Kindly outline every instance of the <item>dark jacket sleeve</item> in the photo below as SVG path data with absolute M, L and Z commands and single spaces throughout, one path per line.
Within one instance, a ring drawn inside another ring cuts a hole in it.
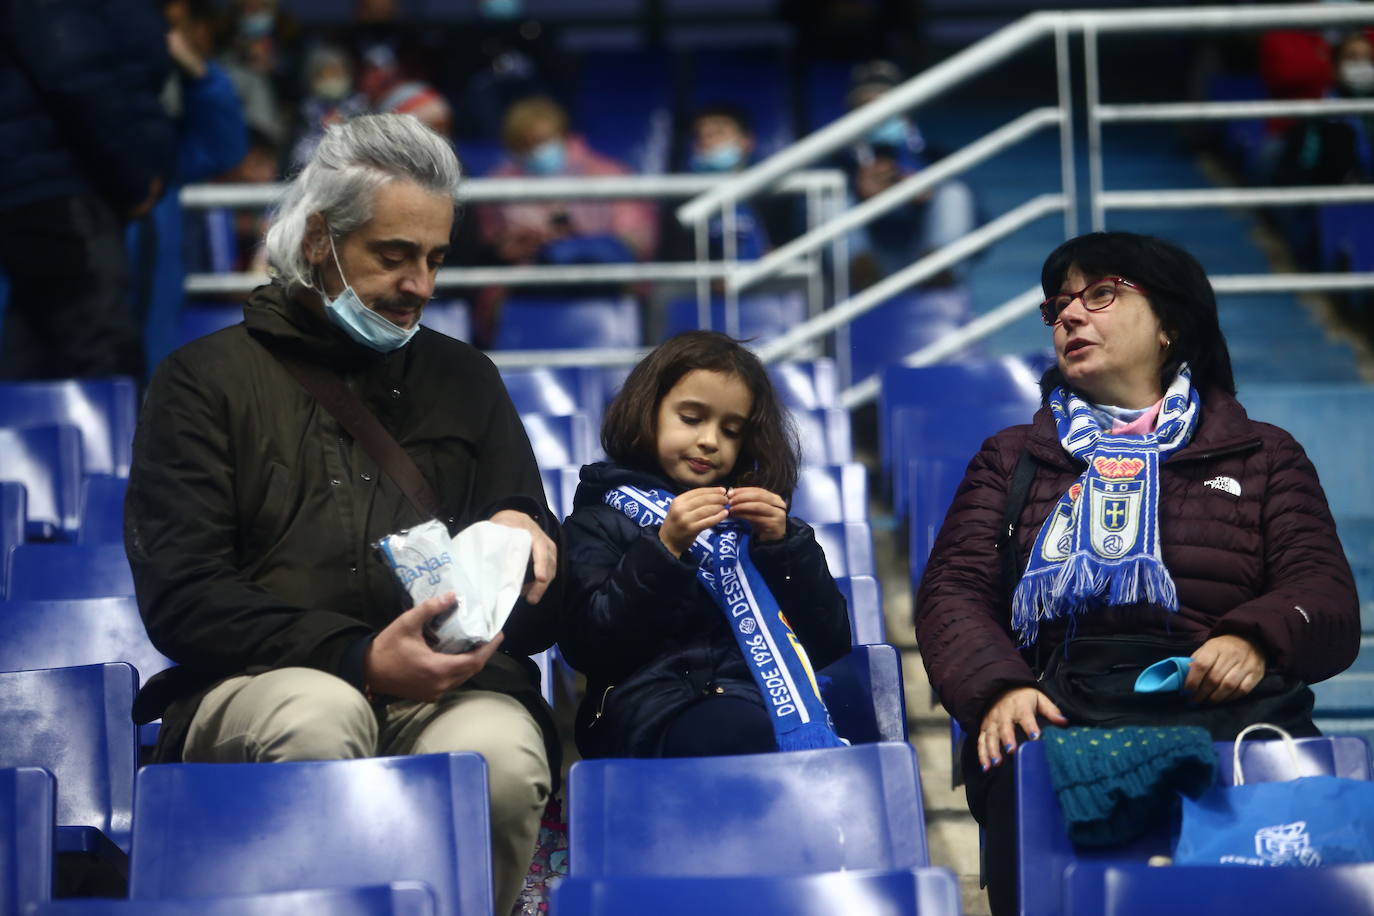
M 369 626 L 341 612 L 289 605 L 257 585 L 240 571 L 236 558 L 240 527 L 234 491 L 234 466 L 228 393 L 212 378 L 191 368 L 195 359 L 193 347 L 165 359 L 151 383 L 135 439 L 134 455 L 125 507 L 125 544 L 145 625 L 153 644 L 169 658 L 211 676 L 224 676 L 255 668 L 304 666 L 341 674 L 348 650 L 371 633 Z
M 87 174 L 120 211 L 127 211 L 147 197 L 154 178 L 169 179 L 175 156 L 175 130 L 160 101 L 164 78 L 170 71 L 170 58 L 166 49 L 165 28 L 157 6 L 132 0 L 69 0 L 55 3 L 17 3 L 10 23 L 14 30 L 6 44 L 17 59 L 67 143 L 85 164 Z
M 1270 454 L 1269 478 L 1262 518 L 1265 568 L 1269 586 L 1264 594 L 1231 610 L 1214 626 L 1213 635 L 1232 633 L 1255 639 L 1269 650 L 1271 665 L 1310 684 L 1333 676 L 1353 663 L 1359 648 L 1359 605 L 1351 570 L 1342 550 L 1331 513 L 1314 467 L 1299 444 L 1285 432 L 1268 427 L 1280 436 L 1266 451 Z
M 816 669 L 824 668 L 849 652 L 851 642 L 851 631 L 846 603 L 829 571 L 823 551 L 815 539 L 813 529 L 803 521 L 789 516 L 785 536 L 776 542 L 751 541 L 750 554 Z
M 701 591 L 696 578 L 696 564 L 674 557 L 659 539 L 657 527 L 640 528 L 616 512 L 598 507 L 578 507 L 564 524 L 569 552 L 569 586 L 560 633 L 559 646 L 574 668 L 596 681 L 617 682 L 660 656 L 671 635 L 706 629 L 711 620 L 703 620 L 701 607 L 710 600 Z
M 556 573 L 538 604 L 531 604 L 522 598 L 517 601 L 503 628 L 506 637 L 501 650 L 514 655 L 532 655 L 550 647 L 555 642 L 559 609 L 563 600 L 567 566 L 560 525 L 546 503 L 541 476 L 522 422 L 494 367 L 489 364 L 491 413 L 482 445 L 482 459 L 478 464 L 473 483 L 481 518 L 488 518 L 500 511 L 510 509 L 528 514 L 554 542 L 558 560 Z
M 969 732 L 976 731 L 988 706 L 1002 692 L 1012 687 L 1036 685 L 1036 676 L 1013 645 L 997 543 L 1006 506 L 1007 491 L 1015 460 L 1019 457 L 1024 432 L 1007 431 L 987 441 L 969 465 L 940 530 L 916 596 L 915 623 L 917 643 L 930 680 L 947 710 Z

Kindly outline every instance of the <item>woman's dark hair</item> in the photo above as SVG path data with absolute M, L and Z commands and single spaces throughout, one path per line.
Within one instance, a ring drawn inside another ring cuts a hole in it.
M 1189 363 L 1194 385 L 1200 389 L 1220 389 L 1232 394 L 1236 393 L 1228 347 L 1220 327 L 1215 294 L 1203 268 L 1194 257 L 1176 245 L 1154 237 L 1125 232 L 1095 232 L 1066 241 L 1050 254 L 1042 267 L 1041 282 L 1046 297 L 1059 293 L 1069 270 L 1075 267 L 1087 279 L 1118 275 L 1140 286 L 1171 342 L 1161 373 L 1161 390 L 1167 390 L 1182 363 Z M 1056 364 L 1046 371 L 1040 383 L 1044 397 L 1065 382 Z
M 752 406 L 741 441 L 739 455 L 728 479 L 733 483 L 760 486 L 788 499 L 798 482 L 799 446 L 789 413 L 779 404 L 770 378 L 761 361 L 735 339 L 714 331 L 689 331 L 674 336 L 656 348 L 631 371 L 604 415 L 601 436 L 602 448 L 611 459 L 626 466 L 661 473 L 657 457 L 657 419 L 660 402 L 682 377 L 695 369 L 737 375 L 752 395 Z

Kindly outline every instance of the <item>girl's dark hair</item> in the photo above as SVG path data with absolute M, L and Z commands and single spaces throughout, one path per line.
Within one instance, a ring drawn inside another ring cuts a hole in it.
M 744 484 L 762 487 L 789 499 L 798 481 L 799 447 L 790 414 L 779 404 L 769 375 L 760 360 L 736 339 L 715 331 L 689 331 L 674 336 L 656 348 L 631 371 L 604 415 L 601 436 L 602 448 L 612 460 L 629 467 L 661 474 L 657 456 L 657 419 L 660 402 L 682 377 L 695 369 L 737 375 L 752 394 L 752 406 L 741 441 L 738 458 L 728 478 L 732 485 Z
M 1096 232 L 1065 241 L 1048 256 L 1042 268 L 1041 283 L 1046 297 L 1059 293 L 1067 273 L 1074 267 L 1087 279 L 1116 275 L 1139 284 L 1171 343 L 1161 371 L 1161 390 L 1167 390 L 1182 363 L 1190 364 L 1194 385 L 1201 389 L 1220 389 L 1234 395 L 1235 387 L 1228 347 L 1220 327 L 1215 294 L 1203 268 L 1193 256 L 1176 245 L 1154 237 L 1125 232 Z M 1065 382 L 1056 364 L 1040 379 L 1043 396 Z

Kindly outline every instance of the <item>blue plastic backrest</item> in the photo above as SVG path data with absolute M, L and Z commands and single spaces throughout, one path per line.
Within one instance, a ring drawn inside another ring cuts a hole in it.
M 51 773 L 39 767 L 0 767 L 0 914 L 22 914 L 27 906 L 48 900 L 52 889 L 56 782 Z
M 942 527 L 951 504 L 966 471 L 966 462 L 962 459 L 946 459 L 925 458 L 908 461 L 906 475 L 910 504 L 909 535 L 909 558 L 913 588 L 918 587 L 931 551 Z
M 382 885 L 328 888 L 260 894 L 151 900 L 128 900 L 93 898 L 55 901 L 33 908 L 26 916 L 297 916 L 301 914 L 327 914 L 331 916 L 433 916 L 436 912 L 434 894 L 424 882 L 409 881 Z
M 871 528 L 866 521 L 821 524 L 813 526 L 816 540 L 825 552 L 828 566 L 832 575 L 841 576 L 873 575 L 875 570 Z
M 882 914 L 906 914 L 910 916 L 958 916 L 961 912 L 958 882 L 952 872 L 941 867 L 882 870 L 860 870 L 799 876 L 687 877 L 567 877 L 557 886 L 552 897 L 552 916 L 621 916 L 632 913 L 659 916 L 755 916 L 760 913 L 786 914 L 790 916 L 831 916 L 842 912 L 848 916 L 878 916 Z
M 23 542 L 26 536 L 27 514 L 27 490 L 22 483 L 5 481 L 0 483 L 0 597 L 6 593 L 7 587 L 8 556 L 10 548 Z
M 787 407 L 807 409 L 837 406 L 836 380 L 834 361 L 828 358 L 821 358 L 808 362 L 776 363 L 767 367 L 779 400 Z
M 1158 916 L 1163 911 L 1172 916 L 1217 916 L 1222 913 L 1304 913 L 1355 916 L 1374 914 L 1374 863 L 1306 868 L 1223 866 L 1179 866 L 1160 868 L 1137 863 L 1108 865 L 1085 862 L 1070 866 L 1064 876 L 1065 916 Z
M 808 465 L 844 464 L 853 461 L 852 431 L 849 412 L 839 408 L 814 408 L 809 410 L 793 408 L 791 414 L 801 447 L 802 463 Z
M 174 663 L 156 650 L 149 640 L 133 596 L 88 599 L 14 600 L 0 601 L 0 671 L 89 665 L 120 661 L 132 665 L 143 681 Z
M 899 364 L 907 357 L 958 330 L 972 312 L 968 287 L 958 284 L 937 289 L 908 291 L 897 295 L 856 318 L 850 328 L 851 377 L 857 382 L 876 374 L 886 366 Z M 977 343 L 945 358 L 966 361 L 980 355 Z
M 881 643 L 885 641 L 885 620 L 881 595 L 881 585 L 873 575 L 836 577 L 836 583 L 847 602 L 854 645 Z
M 1053 789 L 1043 745 L 1031 741 L 1016 752 L 1017 818 L 1019 861 L 1019 891 L 1023 916 L 1046 916 L 1063 912 L 1061 876 L 1071 862 L 1112 863 L 1143 863 L 1152 855 L 1171 855 L 1172 825 L 1164 825 L 1132 844 L 1106 849 L 1075 847 L 1069 839 L 1059 804 Z M 1371 779 L 1370 748 L 1359 738 L 1344 736 L 1296 739 L 1303 775 L 1326 774 L 1366 780 Z M 1247 784 L 1295 777 L 1286 749 L 1278 741 L 1248 740 L 1242 744 L 1242 764 Z M 1218 759 L 1217 784 L 1232 784 L 1232 742 L 1220 742 L 1215 745 Z
M 541 468 L 541 476 L 548 505 L 555 513 L 560 521 L 568 516 L 572 511 L 574 498 L 580 477 L 580 465 L 567 465 L 561 467 Z
M 27 537 L 47 539 L 74 536 L 78 528 L 82 471 L 81 433 L 77 427 L 67 424 L 48 424 L 21 428 L 0 427 L 0 453 L 4 458 L 0 465 L 0 479 L 22 484 L 27 494 Z
M 788 513 L 812 525 L 867 520 L 867 471 L 861 463 L 851 462 L 846 464 L 825 466 L 803 466 L 800 471 L 797 487 L 793 494 Z
M 438 913 L 487 916 L 493 907 L 487 767 L 480 754 L 453 753 L 336 761 L 286 762 L 270 764 L 176 764 L 144 767 L 138 774 L 129 895 L 134 900 L 307 889 L 313 887 L 423 881 L 434 890 Z
M 85 472 L 127 475 L 130 467 L 132 439 L 137 419 L 137 387 L 131 378 L 115 377 L 103 379 L 7 382 L 0 383 L 0 426 L 29 426 L 57 423 L 75 425 L 80 431 Z
M 553 416 L 535 413 L 526 413 L 521 416 L 537 464 L 542 470 L 570 466 L 580 466 L 595 460 L 599 451 L 590 420 L 586 414 L 580 412 L 562 416 Z
M 631 297 L 559 300 L 511 297 L 504 303 L 493 347 L 498 350 L 525 349 L 541 350 L 598 347 L 639 347 L 642 341 L 641 319 L 638 303 Z
M 799 291 L 790 291 L 759 293 L 747 293 L 741 296 L 738 304 L 739 338 L 749 340 L 756 346 L 780 336 L 807 318 L 805 298 Z M 671 300 L 666 307 L 664 338 L 700 327 L 699 304 L 694 297 Z M 710 305 L 710 329 L 724 331 L 727 327 L 725 304 L 722 298 L 712 297 Z
M 837 733 L 855 744 L 885 741 L 904 741 L 907 737 L 905 709 L 900 657 L 896 649 L 889 645 L 855 645 L 848 654 L 820 671 L 822 693 Z
M 0 753 L 0 766 L 40 766 L 52 772 L 58 781 L 57 822 L 60 826 L 95 827 L 121 849 L 128 851 L 134 775 L 137 759 L 137 730 L 130 716 L 138 675 L 128 663 L 0 672 Z
M 244 318 L 242 305 L 218 305 L 196 304 L 184 306 L 179 315 L 176 342 L 180 346 L 207 335 L 242 322 Z
M 83 481 L 81 493 L 80 523 L 77 535 L 78 543 L 123 543 L 123 506 L 128 482 L 127 478 L 108 475 L 87 475 Z
M 469 342 L 472 338 L 471 310 L 467 301 L 460 299 L 432 300 L 425 305 L 420 324 L 454 339 Z
M 22 544 L 10 552 L 7 597 L 11 599 L 70 599 L 134 595 L 132 575 L 122 543 L 88 544 L 44 544 Z
M 863 868 L 904 868 L 928 865 L 919 777 L 914 747 L 905 743 L 887 742 L 840 748 L 707 758 L 586 760 L 573 764 L 569 777 L 569 865 L 573 875 L 795 875 Z
M 589 410 L 593 405 L 583 403 L 580 378 L 576 370 L 569 368 L 530 368 L 518 370 L 507 370 L 502 372 L 502 380 L 508 393 L 519 412 L 561 416 Z

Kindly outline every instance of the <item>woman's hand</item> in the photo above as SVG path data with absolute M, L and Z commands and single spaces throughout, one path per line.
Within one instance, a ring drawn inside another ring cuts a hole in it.
M 1193 653 L 1184 687 L 1195 702 L 1219 703 L 1247 696 L 1264 676 L 1266 669 L 1265 656 L 1252 641 L 1237 635 L 1228 634 L 1211 638 Z
M 1003 693 L 986 712 L 977 736 L 979 762 L 984 771 L 1001 763 L 1003 753 L 1010 754 L 1017 748 L 1016 729 L 1018 725 L 1031 740 L 1039 738 L 1040 733 L 1037 715 L 1057 725 L 1068 726 L 1068 721 L 1048 696 L 1036 687 L 1011 688 Z
M 675 498 L 659 531 L 659 539 L 674 556 L 680 556 L 688 550 L 698 534 L 725 520 L 728 513 L 726 491 L 724 487 L 705 487 L 686 491 Z
M 740 487 L 729 490 L 727 494 L 730 517 L 748 521 L 758 541 L 776 541 L 782 539 L 786 532 L 787 512 L 785 501 L 778 495 L 760 487 Z

